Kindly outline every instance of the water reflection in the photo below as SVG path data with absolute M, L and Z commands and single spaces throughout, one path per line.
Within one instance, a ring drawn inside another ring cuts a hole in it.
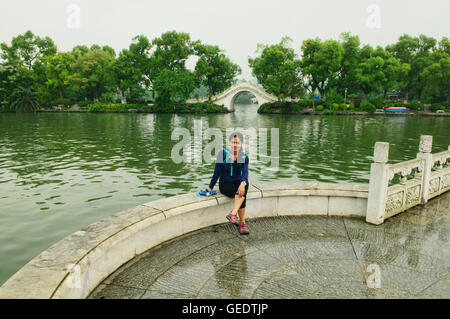
M 237 240 L 237 247 L 233 247 L 233 256 L 230 261 L 230 256 L 226 254 L 218 255 L 212 261 L 215 273 L 214 277 L 216 282 L 217 287 L 221 288 L 223 292 L 227 292 L 221 297 L 226 298 L 243 298 L 243 289 L 246 278 L 247 280 L 248 273 L 246 257 L 246 242 L 241 240 Z
M 379 226 L 372 226 L 368 225 L 352 239 L 362 244 L 362 260 L 370 262 L 375 262 L 385 264 L 392 264 L 409 268 L 421 272 L 433 272 L 440 274 L 449 270 L 444 267 L 441 270 L 438 266 L 444 266 L 450 260 L 449 232 L 450 218 L 449 214 L 450 202 L 450 193 L 441 195 L 423 206 L 417 206 L 409 210 L 405 213 L 392 217 Z M 446 262 L 438 263 L 436 259 L 441 260 Z

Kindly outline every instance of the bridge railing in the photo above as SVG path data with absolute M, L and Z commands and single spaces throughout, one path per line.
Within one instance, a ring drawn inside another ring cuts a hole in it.
M 371 166 L 366 218 L 366 221 L 375 224 L 382 224 L 384 220 L 419 204 L 425 204 L 428 200 L 445 192 L 450 190 L 450 145 L 449 150 L 431 155 L 432 143 L 432 136 L 422 135 L 420 139 L 419 152 L 416 159 L 406 161 L 394 164 L 388 164 L 389 147 L 389 143 L 379 142 L 375 143 L 374 156 L 374 161 Z

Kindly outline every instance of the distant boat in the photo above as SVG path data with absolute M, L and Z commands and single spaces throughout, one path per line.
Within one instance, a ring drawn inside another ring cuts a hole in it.
M 390 112 L 402 112 L 406 113 L 409 112 L 410 109 L 406 107 L 388 107 L 383 109 L 385 110 L 383 111 Z

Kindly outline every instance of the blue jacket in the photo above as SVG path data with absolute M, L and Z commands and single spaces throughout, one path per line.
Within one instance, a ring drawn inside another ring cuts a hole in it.
M 219 185 L 225 182 L 231 182 L 238 181 L 240 182 L 245 181 L 248 186 L 248 173 L 249 159 L 247 155 L 240 150 L 238 154 L 237 161 L 233 161 L 230 151 L 226 149 L 224 149 L 218 152 L 214 172 L 209 186 L 212 190 L 220 176 Z

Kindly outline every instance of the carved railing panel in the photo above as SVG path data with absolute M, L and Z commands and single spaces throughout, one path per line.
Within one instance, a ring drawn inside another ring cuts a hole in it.
M 395 164 L 388 165 L 388 172 L 387 177 L 389 182 L 392 182 L 397 175 L 399 178 L 399 183 L 389 186 L 387 192 L 387 196 L 385 214 L 385 219 L 388 218 L 420 203 L 423 180 L 423 172 L 425 165 L 425 161 L 422 159 L 415 159 Z
M 431 173 L 431 177 L 430 182 L 428 186 L 429 188 L 428 199 L 434 198 L 435 197 L 449 190 L 450 190 L 450 167 L 444 167 L 446 168 L 436 170 L 432 172 Z
M 439 153 L 433 154 L 432 155 L 432 162 L 433 160 L 432 166 L 432 170 L 437 170 L 442 169 L 446 167 L 449 167 L 450 161 L 450 150 L 446 151 L 444 151 Z
M 432 155 L 432 165 L 431 163 L 432 170 L 431 175 L 430 182 L 428 186 L 428 200 L 439 195 L 446 191 L 450 190 L 450 150 L 437 153 Z
M 400 184 L 405 184 L 409 176 L 414 175 L 413 179 L 414 178 L 421 178 L 424 168 L 425 163 L 423 159 L 415 159 L 407 161 L 389 165 L 388 172 L 388 178 L 390 183 L 397 174 L 400 179 Z
M 400 212 L 401 212 L 403 204 L 404 191 L 399 191 L 388 195 L 386 203 L 385 219 L 390 217 Z
M 391 217 L 403 211 L 419 204 L 420 204 L 422 187 L 422 183 L 420 179 L 415 179 L 407 181 L 405 184 L 399 184 L 389 187 L 388 188 L 387 198 L 386 205 L 385 214 L 385 218 Z

